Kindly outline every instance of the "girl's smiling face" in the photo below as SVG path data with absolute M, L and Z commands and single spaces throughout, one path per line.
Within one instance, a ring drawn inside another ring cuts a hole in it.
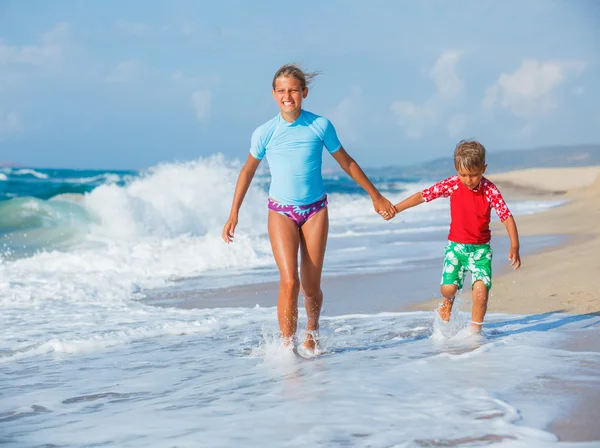
M 282 76 L 276 79 L 274 88 L 272 94 L 281 111 L 282 117 L 288 121 L 292 122 L 297 119 L 301 112 L 302 101 L 308 95 L 308 87 L 303 88 L 301 81 L 293 77 Z

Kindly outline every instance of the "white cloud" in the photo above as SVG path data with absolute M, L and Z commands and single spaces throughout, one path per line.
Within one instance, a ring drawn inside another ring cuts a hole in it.
M 392 103 L 391 108 L 392 112 L 396 114 L 400 123 L 405 129 L 406 136 L 412 139 L 417 139 L 422 136 L 426 127 L 435 122 L 437 118 L 436 108 L 433 100 L 429 99 L 422 105 L 417 105 L 411 102 L 405 101 L 396 101 Z
M 531 118 L 549 113 L 557 107 L 556 99 L 554 93 L 558 86 L 567 81 L 568 77 L 580 74 L 586 67 L 585 63 L 578 61 L 560 61 L 542 62 L 532 59 L 524 60 L 520 67 L 512 73 L 502 73 L 496 82 L 486 90 L 482 105 L 483 109 L 490 111 L 496 108 L 504 108 L 509 110 L 515 115 L 520 117 Z
M 141 62 L 136 60 L 128 60 L 120 63 L 107 75 L 105 81 L 108 83 L 128 83 L 133 82 L 141 70 L 142 66 Z
M 431 75 L 436 85 L 438 95 L 443 98 L 451 100 L 457 97 L 462 92 L 462 84 L 456 72 L 456 66 L 462 54 L 460 51 L 445 51 L 438 59 L 431 73 Z
M 447 128 L 450 136 L 455 137 L 459 136 L 463 131 L 465 129 L 466 125 L 467 118 L 465 114 L 457 114 L 450 119 L 447 124 Z
M 13 46 L 6 44 L 0 40 L 0 65 L 6 65 L 14 63 L 37 66 L 48 66 L 58 63 L 62 58 L 64 45 L 68 32 L 68 25 L 65 23 L 59 23 L 52 29 L 41 36 L 41 42 L 38 44 L 19 46 Z
M 11 111 L 6 113 L 0 110 L 0 136 L 3 135 L 14 134 L 22 132 L 24 129 L 23 121 L 19 113 L 15 111 Z
M 200 90 L 193 92 L 191 97 L 191 101 L 195 111 L 197 119 L 202 123 L 205 123 L 209 121 L 211 108 L 212 99 L 212 95 L 210 90 Z
M 395 101 L 391 104 L 390 108 L 397 117 L 400 125 L 404 127 L 406 136 L 412 139 L 420 138 L 428 127 L 434 126 L 438 121 L 440 115 L 458 99 L 463 89 L 463 85 L 456 71 L 456 66 L 462 56 L 462 52 L 455 50 L 446 50 L 440 55 L 429 74 L 436 86 L 436 90 L 431 97 L 424 101 L 421 105 L 408 101 Z M 458 123 L 454 123 L 454 130 Z
M 580 86 L 577 86 L 573 91 L 574 95 L 578 97 L 580 97 L 584 94 L 585 90 L 584 87 Z
M 126 34 L 137 36 L 142 36 L 148 34 L 152 30 L 152 26 L 139 22 L 127 21 L 122 19 L 115 22 L 115 27 L 120 31 Z
M 344 141 L 350 143 L 356 143 L 360 137 L 358 124 L 360 119 L 360 115 L 359 111 L 363 109 L 362 105 L 363 101 L 363 92 L 360 86 L 353 86 L 350 95 L 338 103 L 327 115 L 335 127 L 339 134 L 344 136 Z

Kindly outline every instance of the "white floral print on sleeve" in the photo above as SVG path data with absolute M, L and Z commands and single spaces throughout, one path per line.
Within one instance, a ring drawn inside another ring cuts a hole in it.
M 448 197 L 452 195 L 452 193 L 458 189 L 458 185 L 460 181 L 457 175 L 448 178 L 435 184 L 432 186 L 421 191 L 421 193 L 425 201 L 429 202 L 440 197 Z
M 500 192 L 496 186 L 492 182 L 485 178 L 482 181 L 482 185 L 484 189 L 484 194 L 486 199 L 492 206 L 496 212 L 500 220 L 503 222 L 507 219 L 512 216 L 512 215 Z

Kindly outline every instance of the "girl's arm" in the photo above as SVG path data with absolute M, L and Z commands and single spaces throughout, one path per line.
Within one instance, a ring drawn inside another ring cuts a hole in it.
M 235 229 L 238 222 L 238 215 L 241 205 L 257 169 L 261 161 L 256 159 L 251 155 L 249 154 L 246 162 L 241 170 L 237 181 L 229 217 L 223 229 L 222 236 L 223 240 L 227 243 L 231 243 L 233 241 Z
M 355 160 L 342 147 L 332 155 L 344 171 L 358 184 L 368 193 L 372 200 L 376 212 L 386 219 L 390 219 L 396 214 L 393 204 L 381 194 L 369 179 Z

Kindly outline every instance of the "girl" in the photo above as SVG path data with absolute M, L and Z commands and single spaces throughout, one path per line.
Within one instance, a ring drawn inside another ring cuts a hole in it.
M 317 349 L 317 334 L 322 303 L 321 278 L 329 226 L 326 194 L 321 172 L 323 146 L 327 149 L 343 170 L 369 194 L 378 213 L 388 219 L 395 215 L 395 208 L 374 186 L 356 162 L 343 148 L 331 123 L 325 118 L 302 109 L 302 103 L 309 93 L 308 85 L 316 73 L 304 73 L 298 65 L 290 64 L 282 66 L 275 74 L 272 83 L 272 95 L 280 110 L 278 115 L 256 129 L 252 135 L 250 153 L 237 181 L 230 215 L 223 229 L 222 237 L 227 244 L 233 241 L 240 207 L 257 168 L 264 156 L 268 159 L 272 179 L 269 192 L 268 207 L 268 229 L 272 250 L 280 275 L 280 284 L 277 308 L 280 331 L 285 345 L 292 345 L 297 327 L 298 305 L 298 295 L 301 288 L 305 300 L 305 306 L 308 319 L 304 347 L 311 354 Z M 298 251 L 301 255 L 300 277 L 298 273 Z

